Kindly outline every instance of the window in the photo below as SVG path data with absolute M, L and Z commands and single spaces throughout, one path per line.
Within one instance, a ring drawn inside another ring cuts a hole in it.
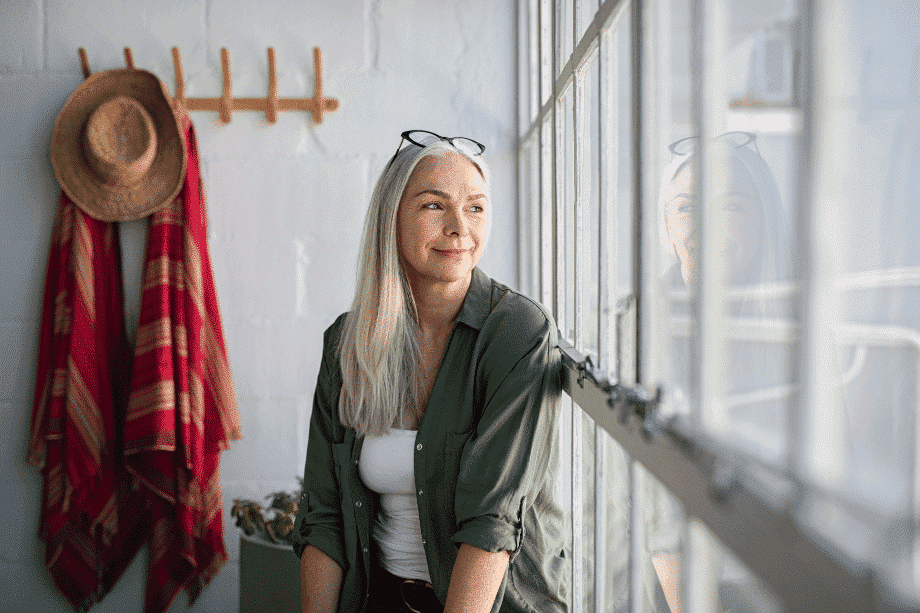
M 572 610 L 578 611 L 727 611 L 906 610 L 920 607 L 920 454 L 920 96 L 920 33 L 914 0 L 846 0 L 830 3 L 789 0 L 524 0 L 519 5 L 521 289 L 552 309 L 561 333 L 568 378 L 564 425 L 573 541 Z

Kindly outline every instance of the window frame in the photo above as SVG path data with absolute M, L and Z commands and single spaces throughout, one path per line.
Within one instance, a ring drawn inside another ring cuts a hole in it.
M 731 448 L 687 420 L 663 417 L 658 410 L 661 392 L 652 376 L 661 370 L 655 363 L 660 340 L 653 331 L 663 308 L 650 299 L 649 287 L 658 269 L 655 224 L 645 218 L 658 188 L 642 168 L 654 159 L 654 122 L 643 121 L 654 109 L 657 66 L 645 54 L 654 41 L 657 3 L 650 0 L 603 0 L 582 34 L 580 26 L 586 21 L 579 0 L 526 0 L 528 19 L 519 19 L 519 46 L 532 73 L 518 82 L 529 84 L 530 92 L 519 94 L 520 111 L 533 121 L 522 121 L 519 156 L 521 176 L 526 178 L 520 236 L 529 238 L 520 251 L 522 289 L 550 307 L 559 324 L 567 393 L 574 402 L 570 433 L 573 558 L 572 610 L 583 611 L 580 576 L 585 573 L 580 543 L 582 411 L 594 421 L 595 450 L 609 434 L 630 457 L 630 611 L 641 611 L 639 561 L 643 547 L 640 497 L 636 495 L 637 465 L 650 473 L 680 500 L 689 518 L 707 528 L 765 583 L 788 611 L 841 610 L 913 610 L 917 605 L 910 595 L 890 592 L 891 586 L 869 560 L 856 559 L 814 533 L 795 512 L 804 499 L 827 500 L 834 496 L 802 481 L 809 460 L 803 454 L 804 417 L 790 416 L 790 460 L 786 471 L 765 473 L 762 464 Z M 574 215 L 576 229 L 586 226 L 579 167 L 584 161 L 583 133 L 585 104 L 579 97 L 581 69 L 594 52 L 598 61 L 599 131 L 598 227 L 601 244 L 598 266 L 598 345 L 601 361 L 580 351 L 582 322 L 579 285 L 585 250 L 574 233 L 574 313 L 566 309 L 566 215 Z M 616 256 L 604 247 L 612 219 L 605 206 L 612 186 L 605 173 L 617 134 L 630 129 L 632 164 L 633 301 L 628 312 L 619 312 L 609 304 L 608 270 Z M 613 102 L 605 81 L 611 56 L 604 39 L 615 19 L 628 19 L 631 44 L 631 126 L 610 126 L 601 120 Z M 802 112 L 801 164 L 810 168 L 815 107 L 815 1 L 801 0 L 800 99 Z M 593 608 L 605 612 L 605 522 L 600 514 L 606 495 L 604 453 L 594 452 L 595 544 L 593 550 Z M 815 266 L 813 249 L 805 250 L 803 342 L 796 358 L 803 367 L 815 356 L 821 296 L 809 272 Z M 575 159 L 573 212 L 566 209 L 564 154 L 566 129 L 558 114 L 567 94 L 571 91 Z M 705 136 L 717 122 L 702 102 L 714 92 L 694 87 L 693 122 Z M 813 211 L 807 205 L 796 208 L 796 244 L 808 246 L 815 236 Z M 720 325 L 716 304 L 721 288 L 707 288 L 698 314 L 704 329 Z M 701 33 L 693 47 L 693 76 L 706 84 L 708 39 Z M 572 26 L 571 54 L 561 57 L 556 20 L 564 9 Z M 700 32 L 708 14 L 721 0 L 690 0 L 693 26 Z M 802 172 L 797 183 L 798 202 L 808 202 L 813 185 Z M 706 383 L 695 405 L 706 406 L 712 396 Z M 702 610 L 690 593 L 684 611 Z M 690 539 L 690 560 L 701 553 L 696 539 Z M 703 341 L 702 354 L 708 357 L 719 350 Z M 806 391 L 816 389 L 809 378 L 802 403 L 815 401 Z M 720 375 L 704 371 L 701 379 L 718 383 Z M 613 349 L 621 344 L 629 348 L 629 356 Z M 685 569 L 684 586 L 696 575 Z M 574 338 L 565 334 L 574 318 Z M 609 350 L 615 363 L 602 363 Z

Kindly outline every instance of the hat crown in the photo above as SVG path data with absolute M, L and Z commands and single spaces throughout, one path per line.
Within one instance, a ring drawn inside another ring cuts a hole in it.
M 106 183 L 122 186 L 130 186 L 139 183 L 150 169 L 156 154 L 157 142 L 155 126 L 151 117 L 142 104 L 131 97 L 120 95 L 108 99 L 95 108 L 87 120 L 84 136 L 84 147 L 87 161 L 95 173 Z

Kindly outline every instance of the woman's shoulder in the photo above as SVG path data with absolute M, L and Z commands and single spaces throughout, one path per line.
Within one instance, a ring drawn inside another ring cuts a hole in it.
M 491 278 L 491 308 L 483 329 L 491 329 L 504 336 L 512 336 L 522 340 L 526 338 L 547 337 L 554 343 L 557 335 L 555 322 L 550 312 L 542 304 L 520 292 L 510 288 L 506 285 Z
M 323 347 L 324 353 L 328 352 L 335 355 L 339 346 L 341 336 L 348 313 L 344 312 L 337 317 L 325 330 L 323 334 Z

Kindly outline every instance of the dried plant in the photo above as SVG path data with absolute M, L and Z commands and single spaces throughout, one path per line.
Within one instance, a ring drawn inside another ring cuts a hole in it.
M 273 543 L 292 543 L 294 523 L 303 486 L 303 481 L 299 478 L 300 492 L 288 492 L 282 491 L 271 493 L 264 498 L 269 501 L 267 508 L 253 500 L 235 499 L 230 513 L 235 519 L 236 526 L 242 529 L 245 534 L 251 536 L 255 534 L 264 539 Z

